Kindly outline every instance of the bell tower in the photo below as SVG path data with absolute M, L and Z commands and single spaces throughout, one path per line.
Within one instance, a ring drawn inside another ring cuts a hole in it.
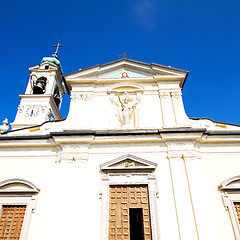
M 57 52 L 60 45 L 58 43 L 56 52 L 50 57 L 44 57 L 39 65 L 34 66 L 29 68 L 30 74 L 28 84 L 24 95 L 19 95 L 21 99 L 16 116 L 15 121 L 11 125 L 13 130 L 26 127 L 32 126 L 39 125 L 46 121 L 50 121 L 62 119 L 60 112 L 61 105 L 63 96 L 66 92 L 66 88 L 62 81 L 62 73 L 63 73 Z

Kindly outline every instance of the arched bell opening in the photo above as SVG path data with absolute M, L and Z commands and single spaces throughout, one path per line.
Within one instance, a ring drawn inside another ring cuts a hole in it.
M 33 94 L 43 94 L 45 93 L 47 78 L 43 77 L 39 77 L 41 78 L 38 78 L 36 82 L 34 83 L 33 88 Z
M 55 102 L 58 108 L 59 108 L 59 107 L 61 100 L 60 92 L 58 86 L 56 85 L 53 96 Z

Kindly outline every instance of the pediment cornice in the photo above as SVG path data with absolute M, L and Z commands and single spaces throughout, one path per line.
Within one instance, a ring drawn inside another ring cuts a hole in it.
M 155 170 L 157 166 L 157 164 L 153 162 L 140 158 L 130 154 L 127 154 L 107 162 L 100 165 L 101 170 L 104 172 L 109 172 L 128 171 L 135 171 L 133 172 L 140 171 L 151 171 L 151 172 Z

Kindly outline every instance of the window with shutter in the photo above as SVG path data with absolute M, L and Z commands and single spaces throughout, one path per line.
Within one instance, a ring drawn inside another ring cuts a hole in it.
M 235 205 L 236 214 L 238 219 L 239 225 L 240 223 L 240 202 L 234 202 L 234 207 Z
M 3 206 L 0 220 L 0 239 L 12 240 L 16 240 L 20 239 L 20 236 L 24 218 L 26 209 L 26 206 Z
M 22 179 L 10 179 L 0 182 L 0 240 L 26 240 L 32 212 L 35 208 L 36 202 L 36 198 L 34 195 L 38 193 L 39 189 L 34 185 L 30 182 Z

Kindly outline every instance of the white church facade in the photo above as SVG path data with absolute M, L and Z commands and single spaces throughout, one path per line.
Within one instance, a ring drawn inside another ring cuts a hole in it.
M 191 119 L 186 115 L 182 99 L 182 89 L 189 72 L 157 64 L 149 64 L 124 58 L 108 63 L 91 67 L 64 75 L 56 54 L 51 57 L 44 58 L 40 64 L 30 68 L 30 76 L 25 94 L 20 95 L 21 100 L 10 132 L 6 120 L 0 128 L 0 240 L 67 240 L 71 239 L 102 240 L 228 240 L 240 239 L 240 126 L 216 122 L 208 119 Z M 68 93 L 72 96 L 67 119 L 62 119 L 60 111 L 63 95 Z

